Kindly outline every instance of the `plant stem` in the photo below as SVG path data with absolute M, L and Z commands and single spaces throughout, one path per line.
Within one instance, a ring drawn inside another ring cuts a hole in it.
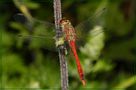
M 60 63 L 61 79 L 61 89 L 63 90 L 67 90 L 68 88 L 68 70 L 67 66 L 66 57 L 64 51 L 65 53 L 65 45 L 63 44 L 64 45 L 60 45 L 56 48 L 58 48 L 59 57 Z M 54 0 L 54 17 L 55 21 L 56 35 L 56 41 L 59 40 L 60 36 L 61 38 L 63 33 L 60 27 L 59 21 L 62 19 L 61 6 L 61 0 Z

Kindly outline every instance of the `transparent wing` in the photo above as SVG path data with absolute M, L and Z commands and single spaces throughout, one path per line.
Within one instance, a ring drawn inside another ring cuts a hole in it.
M 77 38 L 80 38 L 78 40 L 80 44 L 81 42 L 82 46 L 86 41 L 89 34 L 90 36 L 90 32 L 92 36 L 93 34 L 92 38 L 96 37 L 97 36 L 101 33 L 104 32 L 102 31 L 106 29 L 100 30 L 94 30 L 95 26 L 100 26 L 104 27 L 104 20 L 105 14 L 107 10 L 105 7 L 103 8 L 102 8 L 96 11 L 95 14 L 86 20 L 77 25 L 75 28 L 77 34 Z
M 33 19 L 30 21 L 22 14 L 20 13 L 18 14 L 14 16 L 15 20 L 25 26 L 28 32 L 31 33 L 32 33 L 44 36 L 44 35 L 48 35 L 49 33 L 49 36 L 51 32 L 51 34 L 55 34 L 54 28 L 55 30 L 54 25 L 55 24 L 44 21 L 39 20 L 35 18 L 31 18 Z
M 28 20 L 27 19 L 23 14 L 18 14 L 14 16 L 17 22 L 19 22 L 22 26 L 26 27 L 24 29 L 20 30 L 19 29 L 19 33 L 16 37 L 19 43 L 19 46 L 24 45 L 23 43 L 25 42 L 25 45 L 30 47 L 33 48 L 45 48 L 53 50 L 55 49 L 55 41 L 54 39 L 55 35 L 54 24 L 46 22 L 44 22 L 40 20 L 33 18 L 32 18 L 31 22 Z

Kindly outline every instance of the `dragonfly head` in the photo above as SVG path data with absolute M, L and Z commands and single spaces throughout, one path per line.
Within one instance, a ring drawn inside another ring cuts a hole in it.
M 63 28 L 63 26 L 71 24 L 69 20 L 65 19 L 62 19 L 60 20 L 60 24 Z

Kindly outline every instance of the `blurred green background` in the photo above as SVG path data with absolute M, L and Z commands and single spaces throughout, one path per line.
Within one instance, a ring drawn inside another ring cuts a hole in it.
M 70 90 L 136 90 L 136 0 L 62 0 L 62 12 L 63 16 L 71 20 L 72 24 L 75 26 L 79 25 L 78 29 L 80 27 L 79 23 L 87 24 L 85 20 L 92 20 L 92 26 L 88 33 L 84 31 L 85 34 L 82 33 L 83 40 L 85 43 L 83 46 L 79 47 L 78 52 L 82 65 L 84 69 L 87 86 L 83 87 L 78 76 L 78 75 L 74 59 L 71 54 L 67 55 L 68 59 L 69 82 L 69 86 Z M 24 90 L 33 89 L 40 90 L 47 89 L 60 90 L 60 70 L 58 53 L 52 49 L 52 50 L 49 49 L 56 45 L 54 43 L 52 46 L 52 40 L 46 39 L 39 39 L 29 40 L 25 38 L 20 38 L 16 35 L 20 34 L 27 35 L 32 34 L 31 30 L 34 29 L 34 31 L 39 30 L 38 33 L 48 33 L 48 31 L 44 29 L 44 25 L 40 24 L 33 26 L 29 28 L 25 25 L 16 21 L 15 21 L 14 17 L 16 14 L 21 12 L 12 0 L 0 0 L 0 30 L 1 34 L 0 53 L 1 57 L 0 62 L 0 84 L 1 90 L 19 90 L 23 89 Z M 51 22 L 54 23 L 53 6 L 53 0 L 22 0 L 21 4 L 22 3 L 28 8 L 32 16 L 40 20 Z M 101 13 L 101 10 L 104 6 L 107 12 Z M 102 32 L 97 35 L 93 34 L 98 31 Z M 96 37 L 92 38 L 93 35 Z

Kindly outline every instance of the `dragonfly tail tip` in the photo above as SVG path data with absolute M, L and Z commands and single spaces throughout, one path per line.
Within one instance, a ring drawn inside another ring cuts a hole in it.
M 83 87 L 84 86 L 86 85 L 86 81 L 84 80 L 82 80 Z

